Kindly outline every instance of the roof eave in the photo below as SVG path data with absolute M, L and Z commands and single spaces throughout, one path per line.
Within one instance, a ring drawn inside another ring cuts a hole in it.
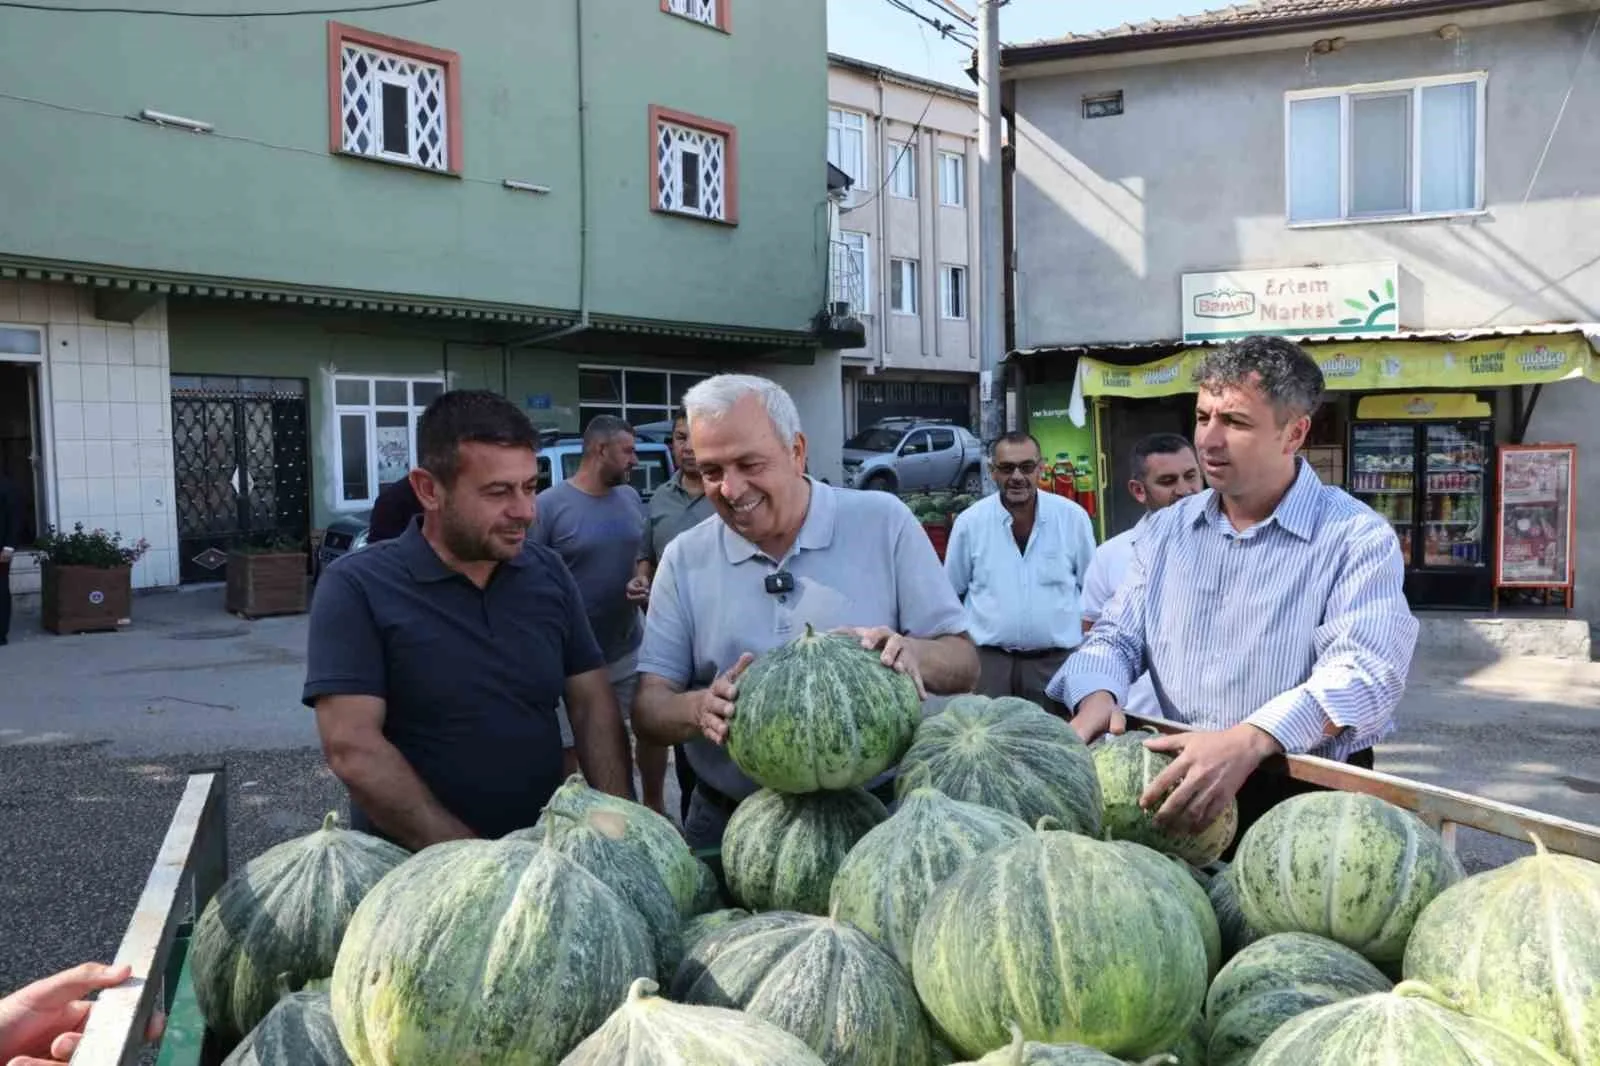
M 1007 69 L 1042 63 L 1091 57 L 1143 52 L 1194 45 L 1227 43 L 1280 35 L 1375 24 L 1514 5 L 1533 0 L 1420 0 L 1420 2 L 1376 11 L 1359 9 L 1232 24 L 1180 26 L 1153 32 L 1003 47 L 1000 64 Z

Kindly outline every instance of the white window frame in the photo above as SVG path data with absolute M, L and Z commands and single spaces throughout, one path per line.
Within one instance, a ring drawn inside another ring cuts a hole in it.
M 920 263 L 914 259 L 894 257 L 890 261 L 890 283 L 888 290 L 892 310 L 894 314 L 915 317 L 920 314 Z M 896 275 L 900 275 L 902 300 L 899 304 L 894 301 L 894 293 L 893 282 Z M 910 308 L 904 306 L 905 298 L 909 296 Z
M 841 158 L 835 159 L 830 157 L 829 161 L 852 179 L 852 184 L 846 195 L 845 204 L 855 204 L 866 192 L 871 183 L 869 140 L 870 120 L 865 113 L 845 108 L 830 106 L 828 113 L 828 127 L 831 141 L 833 132 L 839 134 Z M 842 157 L 845 139 L 852 134 L 859 137 L 858 159 L 860 174 L 854 173 Z
M 964 208 L 966 204 L 966 153 L 940 150 L 939 175 L 939 193 L 941 206 Z
M 857 258 L 860 265 L 859 276 L 859 291 L 854 293 L 840 291 L 837 287 L 839 279 L 836 279 L 833 294 L 833 300 L 844 299 L 850 301 L 854 314 L 871 314 L 872 272 L 871 236 L 865 232 L 840 229 L 838 241 L 848 249 L 852 258 Z
M 53 525 L 60 525 L 62 518 L 58 506 L 52 386 L 49 354 L 53 331 L 62 327 L 48 327 L 32 323 L 13 322 L 0 320 L 0 328 L 31 333 L 37 337 L 37 351 L 30 353 L 0 353 L 0 361 L 37 366 L 37 391 L 38 409 L 35 413 L 36 423 L 32 428 L 36 434 L 39 463 L 36 492 L 43 496 L 35 500 L 37 533 L 43 535 Z M 25 544 L 6 545 L 17 549 L 19 556 L 28 554 Z M 14 558 L 13 563 L 16 572 L 20 572 L 25 562 L 20 558 Z
M 382 488 L 378 484 L 378 457 L 375 436 L 377 414 L 382 413 L 405 413 L 409 415 L 409 464 L 416 467 L 417 423 L 427 404 L 415 403 L 414 384 L 432 384 L 447 388 L 442 374 L 423 375 L 377 374 L 339 374 L 334 377 L 332 399 L 334 452 L 335 510 L 341 512 L 358 511 L 371 508 Z M 364 419 L 367 448 L 366 460 L 368 497 L 364 499 L 345 499 L 342 424 L 344 418 L 359 416 Z M 406 405 L 376 403 L 376 384 L 380 381 L 406 382 L 408 401 Z M 367 383 L 369 402 L 364 405 L 339 403 L 337 397 L 338 383 L 342 381 L 358 381 Z
M 385 162 L 403 164 L 438 173 L 455 173 L 458 165 L 451 142 L 452 111 L 460 103 L 450 97 L 455 88 L 452 77 L 453 53 L 438 52 L 439 59 L 373 44 L 363 36 L 351 35 L 337 38 L 337 100 L 339 120 L 335 145 L 339 152 Z M 427 140 L 428 127 L 418 122 L 413 100 L 419 88 L 415 79 L 395 72 L 374 69 L 379 59 L 429 72 L 436 78 L 438 139 L 432 162 L 423 161 L 422 146 Z M 365 124 L 369 145 L 364 151 L 357 142 L 358 135 L 345 126 L 345 117 L 351 109 L 346 81 L 347 52 L 365 53 L 367 68 L 365 88 L 369 113 Z M 384 148 L 383 91 L 385 85 L 398 86 L 406 91 L 407 152 L 396 152 Z
M 885 164 L 889 177 L 889 190 L 892 197 L 913 201 L 917 199 L 917 147 L 915 143 L 890 140 L 888 144 Z
M 615 404 L 582 400 L 580 387 L 578 406 L 580 425 L 586 409 L 610 413 L 620 407 L 622 417 L 627 419 L 629 408 L 660 413 L 660 417 L 648 421 L 665 421 L 675 416 L 677 409 L 671 404 L 673 376 L 692 377 L 703 379 L 713 376 L 714 371 L 689 369 L 612 364 L 579 363 L 579 371 L 612 372 L 622 372 L 622 394 L 619 402 Z M 627 381 L 629 373 L 666 375 L 667 404 L 629 402 L 627 398 Z
M 726 23 L 724 8 L 727 0 L 684 0 L 662 0 L 661 8 L 663 12 L 680 17 L 692 22 L 718 29 L 725 29 Z
M 1349 85 L 1330 89 L 1293 90 L 1285 93 L 1283 116 L 1284 172 L 1284 218 L 1289 228 L 1300 229 L 1411 221 L 1485 214 L 1486 140 L 1486 71 Z M 1410 212 L 1360 215 L 1351 215 L 1351 100 L 1353 96 L 1410 91 Z M 1475 84 L 1475 117 L 1474 206 L 1467 208 L 1425 213 L 1417 210 L 1421 200 L 1421 93 L 1424 88 L 1457 84 Z M 1292 218 L 1293 189 L 1290 178 L 1293 169 L 1292 110 L 1295 102 L 1338 97 L 1340 104 L 1339 155 L 1340 211 L 1339 218 L 1296 220 Z
M 940 271 L 940 289 L 941 317 L 947 320 L 962 321 L 967 319 L 970 299 L 970 291 L 967 268 L 963 265 L 953 264 L 942 264 Z M 960 308 L 953 307 L 954 290 L 957 286 L 960 291 Z M 955 276 L 960 276 L 959 286 L 953 284 Z

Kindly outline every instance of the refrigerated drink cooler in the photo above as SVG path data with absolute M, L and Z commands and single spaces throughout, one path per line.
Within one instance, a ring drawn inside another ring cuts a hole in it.
M 1391 522 L 1407 563 L 1406 594 L 1413 607 L 1487 608 L 1492 596 L 1492 509 L 1490 491 L 1493 470 L 1494 438 L 1492 421 L 1352 421 L 1346 489 Z

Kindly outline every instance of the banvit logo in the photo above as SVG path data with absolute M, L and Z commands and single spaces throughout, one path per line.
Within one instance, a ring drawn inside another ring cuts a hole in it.
M 1196 317 L 1212 319 L 1226 319 L 1252 316 L 1256 311 L 1256 298 L 1253 292 L 1231 289 L 1219 289 L 1206 293 L 1196 294 L 1193 298 L 1193 312 Z
M 1340 353 L 1320 365 L 1325 377 L 1340 378 L 1351 378 L 1360 374 L 1363 363 L 1362 359 Z
M 1516 358 L 1517 363 L 1527 372 L 1557 370 L 1566 364 L 1567 357 L 1565 352 L 1540 345 L 1531 351 L 1520 353 Z

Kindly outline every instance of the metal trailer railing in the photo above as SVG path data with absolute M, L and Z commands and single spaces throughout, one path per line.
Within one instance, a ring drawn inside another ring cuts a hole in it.
M 224 1052 L 210 1041 L 194 999 L 187 956 L 188 930 L 226 877 L 226 788 L 222 770 L 191 775 L 114 962 L 127 962 L 134 970 L 127 984 L 102 993 L 92 1009 L 83 1042 L 71 1061 L 75 1066 L 130 1066 L 139 1060 L 148 1021 L 157 1004 L 157 992 L 163 992 L 169 1016 L 157 1066 L 217 1066 Z M 1316 757 L 1294 755 L 1270 759 L 1257 773 L 1283 774 L 1323 788 L 1372 794 L 1414 812 L 1438 830 L 1453 851 L 1459 826 L 1526 843 L 1535 832 L 1549 850 L 1600 862 L 1600 827 L 1501 802 Z M 1161 732 L 1182 732 L 1181 725 L 1129 716 L 1130 725 L 1147 725 Z

